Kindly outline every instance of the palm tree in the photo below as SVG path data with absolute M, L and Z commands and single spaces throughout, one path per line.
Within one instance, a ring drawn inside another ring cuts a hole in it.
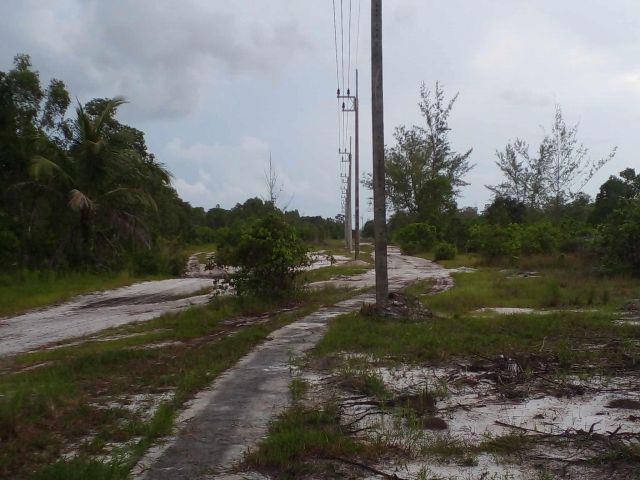
M 152 159 L 145 159 L 133 148 L 117 147 L 112 144 L 110 131 L 117 108 L 126 102 L 123 98 L 117 97 L 100 104 L 101 108 L 97 115 L 91 115 L 80 105 L 76 108 L 75 135 L 67 159 L 50 160 L 42 156 L 34 156 L 30 166 L 30 175 L 38 182 L 54 182 L 67 194 L 69 208 L 78 213 L 82 248 L 82 256 L 85 263 L 94 262 L 97 236 L 101 243 L 111 249 L 118 248 L 120 237 L 129 237 L 149 246 L 149 239 L 145 221 L 145 213 L 157 210 L 156 203 L 146 188 L 151 176 L 167 184 L 170 178 L 166 169 Z

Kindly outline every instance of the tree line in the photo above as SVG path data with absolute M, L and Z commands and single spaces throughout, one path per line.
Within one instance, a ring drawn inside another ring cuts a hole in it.
M 14 58 L 13 69 L 0 73 L 0 261 L 3 270 L 26 269 L 78 269 L 117 270 L 129 267 L 138 273 L 156 273 L 159 269 L 176 274 L 182 271 L 184 259 L 177 254 L 183 245 L 214 242 L 225 235 L 225 229 L 278 210 L 273 201 L 252 198 L 227 210 L 217 206 L 206 211 L 182 200 L 172 186 L 170 172 L 148 149 L 143 132 L 118 120 L 118 108 L 126 102 L 123 98 L 97 98 L 73 108 L 70 94 L 63 80 L 52 79 L 45 88 L 28 55 L 20 54 Z M 339 220 L 301 216 L 296 210 L 283 214 L 305 240 L 318 241 L 343 235 Z
M 391 235 L 407 252 L 433 251 L 436 258 L 451 258 L 458 252 L 477 252 L 490 259 L 514 260 L 523 255 L 537 253 L 579 253 L 602 261 L 606 268 L 640 272 L 640 176 L 631 168 L 610 177 L 601 187 L 594 200 L 582 191 L 596 173 L 607 165 L 617 152 L 615 146 L 605 157 L 592 159 L 588 149 L 579 139 L 577 125 L 567 125 L 559 104 L 555 107 L 550 129 L 544 132 L 542 141 L 532 149 L 526 140 L 519 138 L 496 151 L 496 164 L 503 178 L 497 185 L 487 185 L 493 196 L 482 212 L 470 208 L 458 209 L 457 200 L 460 187 L 468 184 L 467 178 L 474 166 L 470 163 L 471 149 L 458 153 L 451 147 L 449 118 L 458 96 L 447 99 L 442 85 L 437 83 L 432 91 L 422 84 L 418 104 L 423 120 L 421 126 L 397 126 L 394 135 L 394 144 L 386 149 L 386 187 L 390 212 L 389 226 Z M 365 185 L 370 187 L 370 180 L 365 180 Z

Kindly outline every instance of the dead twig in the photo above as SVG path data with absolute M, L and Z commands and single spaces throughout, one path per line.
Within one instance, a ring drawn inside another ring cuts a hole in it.
M 388 480 L 406 480 L 401 477 L 399 477 L 395 474 L 389 474 L 385 472 L 360 462 L 340 457 L 334 456 L 328 456 L 324 458 L 331 460 L 338 461 L 349 465 L 358 467 L 369 472 L 383 477 Z

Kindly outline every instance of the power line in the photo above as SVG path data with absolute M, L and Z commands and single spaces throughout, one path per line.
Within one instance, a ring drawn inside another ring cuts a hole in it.
M 333 13 L 334 35 L 335 56 L 336 70 L 336 75 L 338 93 L 340 89 L 339 70 L 338 55 L 337 36 L 336 11 L 335 0 L 333 0 Z
M 344 92 L 345 83 L 344 60 L 344 25 L 343 4 L 343 0 L 340 0 L 340 8 L 341 30 L 341 53 L 342 75 L 342 91 Z
M 352 0 L 349 0 L 349 13 L 348 36 L 348 54 L 347 85 L 347 95 L 351 94 L 350 93 L 350 83 L 351 61 L 351 49 L 352 27 L 351 29 L 352 21 Z
M 355 57 L 356 63 L 356 70 L 358 69 L 359 61 L 359 47 L 360 31 L 360 27 L 361 5 L 361 0 L 358 0 L 358 4 L 357 25 L 356 46 L 356 52 Z

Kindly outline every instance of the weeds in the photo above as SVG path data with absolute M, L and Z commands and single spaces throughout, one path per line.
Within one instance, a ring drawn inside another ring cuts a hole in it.
M 260 314 L 278 308 L 276 304 L 231 298 L 217 300 L 213 304 L 114 329 L 87 343 L 21 355 L 10 364 L 4 365 L 5 374 L 0 378 L 0 477 L 36 471 L 60 457 L 67 445 L 78 444 L 78 456 L 113 454 L 104 450 L 107 444 L 125 445 L 123 460 L 129 467 L 157 438 L 169 433 L 175 415 L 184 403 L 263 340 L 274 330 L 316 309 L 326 303 L 334 303 L 349 295 L 340 290 L 326 290 L 306 294 L 299 299 L 297 309 L 262 318 L 256 325 L 246 325 L 248 315 Z M 125 411 L 117 405 L 123 395 L 158 395 L 168 391 L 174 392 L 148 419 L 140 412 Z M 244 320 L 237 326 L 227 322 L 240 315 Z M 66 463 L 55 467 L 65 472 Z M 85 441 L 89 434 L 95 440 Z M 115 400 L 115 406 L 107 406 Z
M 268 437 L 260 443 L 257 449 L 249 454 L 246 460 L 247 464 L 254 468 L 265 471 L 278 470 L 280 478 L 298 478 L 298 475 L 315 471 L 318 467 L 313 465 L 310 461 L 335 456 L 351 456 L 363 451 L 364 447 L 349 436 L 341 424 L 337 405 L 330 403 L 322 408 L 311 410 L 298 406 L 294 406 L 272 423 Z

